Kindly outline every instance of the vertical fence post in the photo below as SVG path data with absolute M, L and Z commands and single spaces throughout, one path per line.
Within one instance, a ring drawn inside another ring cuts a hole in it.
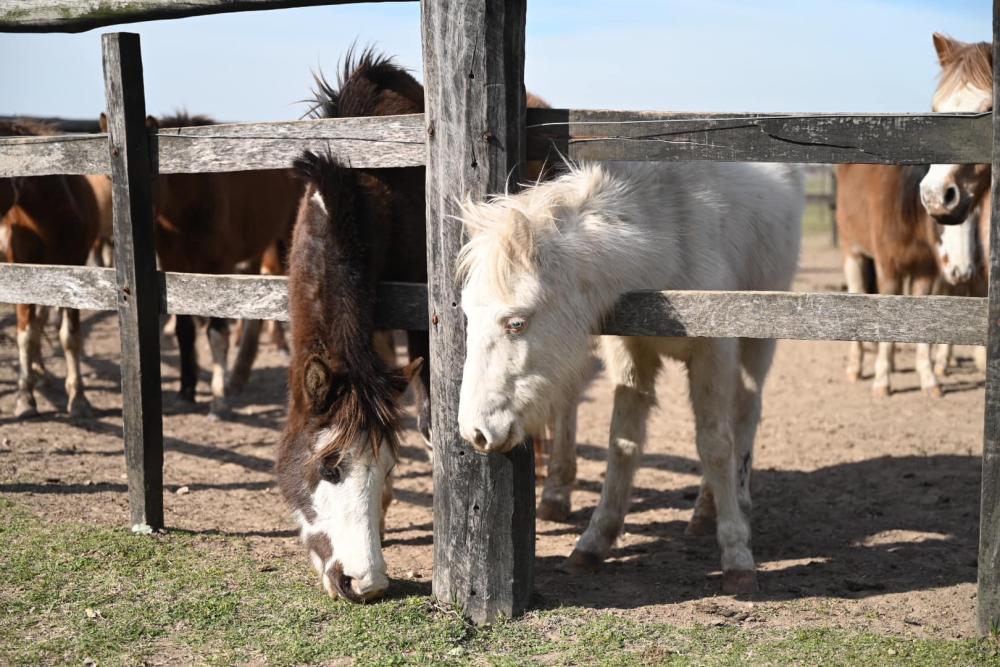
M 977 623 L 980 634 L 987 635 L 1000 621 L 1000 117 L 998 110 L 1000 91 L 1000 0 L 993 0 L 993 48 L 992 176 L 988 308 L 988 332 L 984 438 L 982 464 L 980 535 L 978 566 Z
M 159 344 L 159 300 L 153 232 L 152 184 L 155 177 L 149 139 L 145 125 L 145 103 L 139 35 L 131 33 L 102 34 L 102 46 L 113 192 L 114 233 L 120 333 L 124 439 L 132 526 L 137 533 L 160 529 L 164 526 L 162 485 L 163 451 L 161 385 Z
M 457 432 L 458 399 L 465 353 L 465 326 L 455 274 L 455 259 L 463 241 L 463 230 L 450 216 L 457 213 L 456 201 L 465 195 L 479 200 L 489 193 L 502 192 L 509 176 L 515 185 L 525 154 L 525 105 L 523 81 L 526 0 L 422 0 L 422 33 L 428 145 L 426 173 L 427 183 L 428 262 L 434 445 L 434 595 L 439 599 L 459 605 L 474 622 L 488 622 L 501 615 L 516 616 L 527 607 L 533 583 L 534 539 L 534 475 L 532 447 L 521 446 L 509 455 L 481 456 L 464 443 Z

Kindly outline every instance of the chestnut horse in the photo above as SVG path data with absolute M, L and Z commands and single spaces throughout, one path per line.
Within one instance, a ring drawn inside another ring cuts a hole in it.
M 0 227 L 6 230 L 6 258 L 10 263 L 83 265 L 98 234 L 99 212 L 94 190 L 84 176 L 50 175 L 0 179 Z M 37 379 L 37 369 L 41 367 L 41 336 L 45 318 L 40 309 L 30 304 L 18 304 L 16 308 L 19 357 L 19 373 L 15 417 L 25 417 L 37 415 L 34 387 Z M 81 341 L 79 309 L 62 308 L 60 339 L 66 358 L 66 374 L 67 410 L 72 417 L 90 417 L 92 410 L 84 392 L 80 368 Z M 0 136 L 34 136 L 55 134 L 54 130 L 44 125 L 26 122 L 0 122 Z
M 233 274 L 239 262 L 258 262 L 269 246 L 290 234 L 302 186 L 291 170 L 262 170 L 241 172 L 160 175 L 154 191 L 156 214 L 155 244 L 159 261 L 164 271 L 218 274 Z M 227 385 L 229 336 L 228 320 L 214 317 L 208 320 L 208 335 L 212 357 L 211 403 L 210 416 L 225 417 L 230 411 L 227 395 L 231 390 Z M 191 315 L 177 315 L 175 328 L 180 356 L 181 399 L 194 402 L 198 368 L 194 342 L 195 322 Z M 151 127 L 171 128 L 215 124 L 209 117 L 178 114 L 158 121 L 150 119 Z M 240 353 L 234 375 L 243 378 L 250 371 L 241 364 L 252 362 L 252 354 Z M 241 337 L 241 346 L 256 344 L 255 331 Z
M 976 274 L 977 256 L 976 220 L 969 220 L 960 225 L 942 226 L 926 212 L 920 201 L 919 183 L 926 172 L 926 167 L 849 164 L 836 167 L 837 187 L 836 221 L 849 293 L 864 293 L 863 261 L 866 257 L 874 260 L 879 294 L 902 294 L 905 280 L 909 278 L 912 295 L 930 295 L 939 277 L 948 285 L 961 286 L 969 284 Z M 894 347 L 892 342 L 879 342 L 872 391 L 877 396 L 889 396 Z M 922 343 L 917 346 L 916 368 L 922 388 L 928 395 L 941 396 L 941 390 L 931 364 L 930 345 Z M 847 373 L 849 381 L 857 381 L 862 373 L 863 345 L 854 340 L 850 345 Z

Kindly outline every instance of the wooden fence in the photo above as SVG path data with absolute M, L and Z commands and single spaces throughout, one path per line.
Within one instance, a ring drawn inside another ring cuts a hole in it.
M 383 284 L 377 322 L 384 328 L 430 329 L 434 420 L 434 595 L 460 605 L 476 622 L 522 612 L 528 603 L 533 581 L 535 507 L 532 448 L 521 448 L 505 456 L 478 456 L 460 439 L 455 425 L 464 351 L 464 324 L 452 267 L 463 237 L 460 227 L 440 222 L 455 211 L 456 195 L 479 197 L 500 190 L 524 159 L 546 157 L 554 147 L 573 160 L 693 160 L 903 163 L 992 163 L 995 198 L 1000 197 L 996 152 L 998 116 L 990 114 L 697 114 L 553 109 L 525 111 L 523 77 L 526 0 L 422 0 L 426 114 L 410 116 L 244 124 L 168 129 L 147 135 L 138 35 L 109 33 L 102 40 L 110 133 L 105 135 L 6 138 L 0 141 L 0 177 L 66 173 L 110 173 L 113 180 L 117 268 L 111 269 L 0 265 L 0 300 L 118 311 L 121 319 L 124 436 L 133 527 L 141 531 L 162 528 L 162 418 L 160 400 L 158 318 L 161 313 L 185 313 L 226 317 L 288 319 L 284 278 L 156 273 L 152 237 L 151 177 L 158 173 L 223 171 L 285 167 L 304 149 L 330 150 L 356 167 L 426 166 L 429 285 Z M 765 337 L 831 340 L 910 341 L 988 344 L 978 603 L 979 629 L 986 633 L 1000 613 L 1000 281 L 991 280 L 988 298 L 927 297 L 737 292 L 638 292 L 624 295 L 600 333 L 656 336 Z M 79 2 L 0 0 L 0 31 L 76 31 L 125 22 L 240 10 L 341 3 L 327 1 L 205 0 L 176 3 L 161 0 L 91 0 Z M 1000 242 L 991 250 L 991 277 L 1000 275 Z M 992 234 L 999 239 L 1000 201 L 993 200 Z M 998 35 L 1000 1 L 994 0 L 994 36 Z

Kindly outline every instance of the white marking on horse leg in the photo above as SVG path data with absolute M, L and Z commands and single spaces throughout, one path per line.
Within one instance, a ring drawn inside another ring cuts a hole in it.
M 208 336 L 212 359 L 212 379 L 211 383 L 212 399 L 210 414 L 223 418 L 229 411 L 228 402 L 226 396 L 227 372 L 227 362 L 229 343 L 228 326 L 216 326 L 214 322 L 210 322 L 208 329 Z
M 987 366 L 987 350 L 985 346 L 975 346 L 973 350 L 973 358 L 977 369 L 985 373 Z
M 863 259 L 860 255 L 850 254 L 844 259 L 844 271 L 847 287 L 849 293 L 865 293 L 863 269 Z M 863 370 L 863 344 L 859 341 L 850 341 L 849 346 L 848 360 L 846 372 L 848 380 L 855 383 L 860 377 Z
M 776 347 L 776 341 L 772 339 L 740 339 L 741 386 L 737 387 L 737 410 L 733 436 L 735 437 L 739 498 L 740 507 L 749 518 L 752 509 L 751 492 L 751 482 L 754 444 L 762 410 L 763 385 L 772 364 Z
M 943 377 L 947 376 L 953 353 L 953 346 L 950 344 L 939 344 L 935 346 L 934 355 L 933 372 L 939 377 Z
M 733 408 L 741 379 L 738 358 L 738 341 L 731 339 L 714 339 L 697 348 L 688 364 L 692 404 L 696 422 L 696 444 L 707 486 L 712 492 L 717 512 L 717 538 L 719 542 L 724 579 L 723 592 L 748 592 L 744 590 L 729 590 L 727 584 L 734 575 L 740 578 L 741 583 L 752 588 L 755 565 L 750 546 L 750 526 L 748 518 L 740 505 L 739 463 L 736 456 L 737 442 L 732 429 L 736 423 Z
M 60 341 L 64 351 L 66 362 L 66 371 L 65 388 L 68 396 L 67 411 L 72 417 L 90 417 L 92 413 L 91 407 L 84 393 L 81 371 L 81 338 L 79 316 L 79 310 L 63 308 L 60 330 Z
M 32 365 L 31 342 L 37 324 L 32 313 L 25 328 L 17 332 L 17 339 L 19 358 L 18 391 L 15 409 L 15 417 L 26 417 L 38 414 L 34 395 L 35 373 Z
M 571 510 L 571 495 L 577 474 L 576 445 L 577 401 L 573 400 L 571 404 L 555 415 L 552 425 L 553 436 L 551 453 L 548 463 L 548 469 L 538 513 L 539 518 L 552 521 L 566 521 Z
M 921 389 L 928 394 L 935 396 L 941 396 L 941 390 L 934 369 L 931 359 L 931 345 L 926 343 L 921 343 L 916 345 L 916 358 L 915 362 L 916 370 L 920 379 Z
M 655 401 L 655 379 L 661 365 L 659 354 L 641 339 L 628 339 L 609 337 L 602 340 L 608 371 L 615 383 L 614 406 L 610 430 L 607 471 L 600 500 L 586 530 L 576 545 L 572 558 L 574 564 L 590 570 L 606 557 L 621 532 L 629 503 L 634 474 L 639 464 L 645 443 L 648 413 Z

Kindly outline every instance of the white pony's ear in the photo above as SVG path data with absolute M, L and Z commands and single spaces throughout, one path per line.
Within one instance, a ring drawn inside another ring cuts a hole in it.
M 533 254 L 534 239 L 529 219 L 520 211 L 515 208 L 512 213 L 510 240 L 513 246 L 520 249 L 530 251 L 529 254 Z
M 955 52 L 965 44 L 960 41 L 943 34 L 935 32 L 933 35 L 933 43 L 941 65 L 947 64 L 952 58 Z

